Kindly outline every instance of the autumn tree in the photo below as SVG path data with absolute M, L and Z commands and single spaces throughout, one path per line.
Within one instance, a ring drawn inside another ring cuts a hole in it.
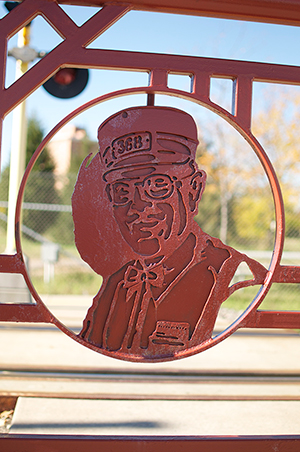
M 300 142 L 299 138 L 300 116 L 300 96 L 299 89 L 292 87 L 280 87 L 276 88 L 272 87 L 272 90 L 267 90 L 265 94 L 264 108 L 258 113 L 254 119 L 253 126 L 253 132 L 260 142 L 266 151 L 275 169 L 282 190 L 285 208 L 286 228 L 286 237 L 290 238 L 295 237 L 300 237 L 300 220 L 299 216 L 300 210 L 299 196 L 300 184 Z
M 209 128 L 205 130 L 201 124 L 199 128 L 203 135 L 200 139 L 200 145 L 197 150 L 196 158 L 199 167 L 205 170 L 207 174 L 207 185 L 199 209 L 199 213 L 195 219 L 201 227 L 211 234 L 217 236 L 224 242 L 233 244 L 236 240 L 236 224 L 233 220 L 233 210 L 237 200 L 242 196 L 253 183 L 252 178 L 257 159 L 252 150 L 243 138 L 230 126 L 221 119 L 217 118 L 209 123 Z
M 250 146 L 229 126 L 223 121 L 218 118 L 209 122 L 209 128 L 205 129 L 200 124 L 200 130 L 204 136 L 203 145 L 198 148 L 197 157 L 199 167 L 205 169 L 208 175 L 208 184 L 196 218 L 203 229 L 213 227 L 208 232 L 219 237 L 227 243 L 240 248 L 272 248 L 274 236 L 274 204 L 269 184 L 260 162 Z M 300 143 L 298 139 L 298 133 L 300 122 L 300 95 L 281 89 L 277 91 L 272 88 L 272 96 L 265 98 L 259 112 L 254 117 L 252 131 L 266 151 L 274 166 L 280 182 L 284 197 L 286 221 L 286 237 L 300 237 L 300 220 L 299 215 L 300 209 L 299 196 L 300 180 L 299 176 L 300 164 Z M 210 211 L 216 212 L 214 220 L 210 219 Z

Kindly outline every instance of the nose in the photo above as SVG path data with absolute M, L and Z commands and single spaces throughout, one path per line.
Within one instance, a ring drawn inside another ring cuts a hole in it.
M 135 187 L 135 190 L 133 200 L 131 205 L 131 209 L 141 212 L 147 207 L 151 207 L 152 205 L 152 203 L 144 200 L 142 198 L 139 190 L 138 187 Z

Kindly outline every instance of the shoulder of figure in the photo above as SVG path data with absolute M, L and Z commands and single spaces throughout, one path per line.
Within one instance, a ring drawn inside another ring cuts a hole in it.
M 126 271 L 129 266 L 134 264 L 135 260 L 131 260 L 124 265 L 114 273 L 103 279 L 102 285 L 100 289 L 94 298 L 94 301 L 98 301 L 103 296 L 107 296 L 109 292 L 114 291 L 118 283 L 124 279 Z

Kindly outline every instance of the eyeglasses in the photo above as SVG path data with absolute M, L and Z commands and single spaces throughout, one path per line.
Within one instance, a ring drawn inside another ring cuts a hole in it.
M 152 200 L 163 200 L 169 198 L 172 194 L 174 190 L 174 183 L 170 177 L 166 175 L 161 175 L 157 174 L 145 178 L 143 181 L 131 180 L 117 181 L 112 184 L 112 195 L 114 204 L 119 205 L 125 205 L 130 201 L 134 200 L 134 196 L 137 188 L 141 196 L 143 195 Z

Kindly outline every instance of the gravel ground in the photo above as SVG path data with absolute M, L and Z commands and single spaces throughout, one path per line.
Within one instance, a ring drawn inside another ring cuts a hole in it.
M 13 410 L 8 410 L 10 411 L 2 411 L 0 414 L 0 434 L 7 433 L 8 433 L 9 429 L 11 425 L 13 413 Z

